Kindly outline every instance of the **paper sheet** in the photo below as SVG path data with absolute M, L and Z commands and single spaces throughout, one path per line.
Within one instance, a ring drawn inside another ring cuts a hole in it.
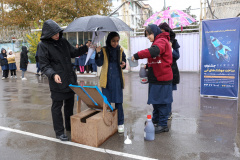
M 92 41 L 92 45 L 94 46 L 98 45 L 96 44 L 99 43 L 102 39 L 107 33 L 108 32 L 104 32 L 96 31 L 98 32 L 93 32 Z M 95 51 L 95 48 L 91 48 L 91 46 L 88 51 L 87 57 L 86 58 L 85 65 L 86 65 L 94 51 Z

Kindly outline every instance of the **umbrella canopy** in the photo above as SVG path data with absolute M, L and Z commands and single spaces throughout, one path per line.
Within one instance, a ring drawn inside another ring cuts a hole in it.
M 64 31 L 65 32 L 82 32 L 99 31 L 108 31 L 106 32 L 115 31 L 132 31 L 132 30 L 128 25 L 118 18 L 105 16 L 95 15 L 93 16 L 88 16 L 79 18 L 75 20 L 70 24 L 67 27 Z
M 154 24 L 158 25 L 165 22 L 168 23 L 171 28 L 171 29 L 189 25 L 194 22 L 196 21 L 196 20 L 187 14 L 179 10 L 166 10 L 164 11 L 158 12 L 154 14 L 145 22 L 144 26 L 148 26 L 150 24 Z

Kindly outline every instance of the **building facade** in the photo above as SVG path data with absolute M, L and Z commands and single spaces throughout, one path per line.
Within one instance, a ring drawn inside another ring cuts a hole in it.
M 206 18 L 209 19 L 221 19 L 228 18 L 239 17 L 240 15 L 240 0 L 212 0 L 210 5 L 212 10 L 212 14 L 209 8 L 208 9 L 206 14 Z
M 109 3 L 112 3 L 111 11 L 112 11 L 110 15 L 118 18 L 122 20 L 134 30 L 135 33 L 138 29 L 144 28 L 143 27 L 143 25 L 146 20 L 153 14 L 152 8 L 151 6 L 140 1 L 134 0 L 109 0 Z

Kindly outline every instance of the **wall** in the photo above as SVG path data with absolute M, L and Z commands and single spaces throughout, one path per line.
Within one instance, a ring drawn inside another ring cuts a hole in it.
M 240 1 L 238 0 L 212 0 L 211 2 L 211 6 L 213 14 L 219 19 L 231 18 L 239 16 L 240 12 Z M 207 13 L 206 15 L 207 19 L 213 19 L 212 15 L 209 9 L 207 9 Z M 215 17 L 214 19 L 216 19 Z

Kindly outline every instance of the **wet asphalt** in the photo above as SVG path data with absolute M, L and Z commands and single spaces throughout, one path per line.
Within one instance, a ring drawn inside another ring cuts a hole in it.
M 240 159 L 240 154 L 239 150 L 240 144 L 240 135 L 238 101 L 236 100 L 200 97 L 200 73 L 181 73 L 181 81 L 178 86 L 178 90 L 174 91 L 173 114 L 173 119 L 168 121 L 170 131 L 165 133 L 157 134 L 154 141 L 144 141 L 144 124 L 147 115 L 152 113 L 152 106 L 146 104 L 147 100 L 148 84 L 140 84 L 138 73 L 135 72 L 125 73 L 124 105 L 125 123 L 125 133 L 120 135 L 117 133 L 110 138 L 98 148 L 101 148 L 155 159 L 172 160 L 236 160 Z M 51 101 L 47 77 L 39 77 L 30 73 L 26 73 L 27 81 L 23 81 L 19 78 L 13 79 L 0 80 L 0 127 L 10 128 L 35 134 L 55 138 L 52 124 L 51 111 Z M 104 153 L 47 140 L 9 131 L 4 129 L 0 129 L 0 160 L 74 160 L 97 159 L 101 160 L 116 159 L 116 160 L 129 159 L 121 155 L 117 155 Z M 98 78 L 78 78 L 79 84 L 86 85 L 98 85 Z M 124 144 L 127 134 L 133 143 L 129 145 Z M 83 109 L 88 108 L 83 104 Z M 73 112 L 76 112 L 76 104 Z

